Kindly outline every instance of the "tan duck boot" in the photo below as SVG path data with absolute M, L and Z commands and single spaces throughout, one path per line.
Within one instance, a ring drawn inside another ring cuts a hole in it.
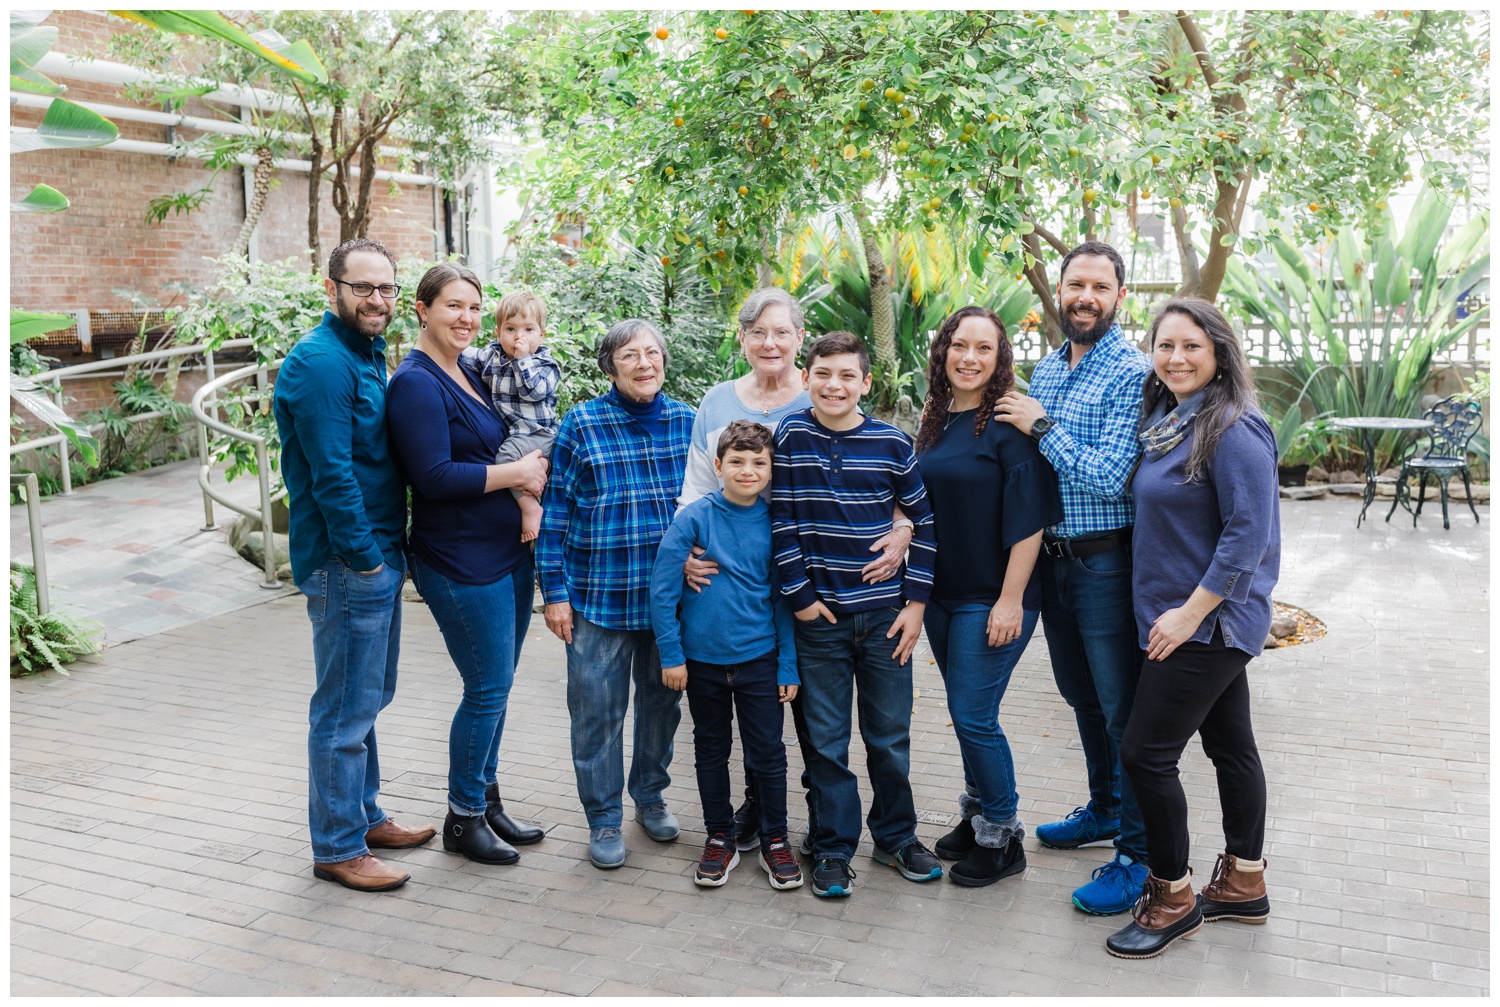
M 1136 959 L 1150 958 L 1161 954 L 1171 943 L 1200 929 L 1203 921 L 1203 915 L 1190 885 L 1191 873 L 1189 869 L 1189 874 L 1176 881 L 1166 881 L 1148 873 L 1143 891 L 1133 910 L 1133 922 L 1106 939 L 1106 950 L 1116 957 Z
M 1205 921 L 1233 920 L 1254 924 L 1263 924 L 1269 918 L 1269 903 L 1265 887 L 1264 872 L 1267 861 L 1263 858 L 1257 861 L 1247 861 L 1223 852 L 1218 857 L 1210 882 L 1203 889 L 1198 901 Z

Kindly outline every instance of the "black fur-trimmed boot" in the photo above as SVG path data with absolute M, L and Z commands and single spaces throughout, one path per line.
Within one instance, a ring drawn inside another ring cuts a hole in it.
M 981 805 L 976 795 L 966 791 L 958 795 L 960 819 L 955 828 L 936 842 L 934 851 L 938 857 L 947 860 L 960 860 L 969 854 L 978 844 L 971 819 L 981 814 Z
M 1024 827 L 1017 816 L 1004 823 L 994 823 L 977 814 L 968 820 L 976 841 L 975 846 L 960 860 L 949 869 L 948 875 L 954 883 L 967 887 L 982 887 L 1023 872 L 1027 865 L 1023 845 Z

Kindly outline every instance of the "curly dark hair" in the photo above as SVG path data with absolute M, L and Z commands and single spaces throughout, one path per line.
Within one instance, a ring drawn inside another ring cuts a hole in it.
M 985 388 L 975 419 L 975 437 L 979 436 L 991 418 L 995 404 L 1014 384 L 1013 351 L 1003 323 L 993 311 L 981 306 L 967 306 L 953 313 L 940 326 L 931 345 L 927 376 L 929 388 L 916 441 L 916 451 L 920 453 L 931 447 L 947 425 L 953 393 L 946 366 L 948 353 L 956 329 L 964 319 L 972 317 L 982 318 L 993 324 L 999 337 L 995 370 Z

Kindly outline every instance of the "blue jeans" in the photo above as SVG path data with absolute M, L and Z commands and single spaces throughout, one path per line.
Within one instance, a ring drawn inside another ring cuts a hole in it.
M 695 769 L 707 834 L 720 833 L 731 839 L 737 838 L 730 792 L 729 762 L 733 737 L 733 722 L 737 711 L 748 786 L 752 787 L 759 816 L 758 829 L 766 841 L 787 836 L 786 754 L 783 739 L 784 716 L 777 682 L 778 656 L 774 650 L 759 658 L 734 664 L 717 664 L 688 660 L 687 696 L 693 721 Z
M 417 556 L 413 556 L 412 579 L 442 632 L 449 653 L 463 681 L 463 695 L 450 727 L 448 794 L 449 806 L 455 813 L 472 816 L 485 813 L 485 788 L 496 780 L 498 753 L 515 669 L 531 618 L 533 598 L 532 561 L 528 550 L 522 563 L 503 578 L 488 585 L 463 584 L 447 578 Z
M 633 678 L 635 685 L 633 748 L 628 791 L 637 807 L 663 803 L 663 792 L 670 783 L 669 769 L 673 754 L 673 738 L 681 718 L 680 693 L 662 684 L 662 670 L 653 630 L 611 630 L 588 621 L 575 610 L 573 614 L 573 642 L 567 645 L 567 701 L 571 722 L 571 747 L 579 795 L 590 828 L 622 826 L 623 726 Z
M 885 637 L 899 610 L 886 608 L 840 616 L 835 624 L 821 617 L 795 624 L 803 712 L 808 738 L 810 797 L 815 857 L 851 859 L 859 842 L 861 805 L 857 779 L 848 764 L 854 690 L 858 686 L 858 717 L 873 797 L 867 821 L 873 843 L 884 851 L 895 852 L 915 839 L 916 818 L 910 781 L 910 724 L 913 701 L 911 664 L 901 665 L 891 656 L 898 641 Z
M 947 705 L 959 746 L 967 791 L 980 801 L 983 818 L 998 825 L 1016 817 L 1018 806 L 1014 765 L 1008 740 L 998 722 L 999 709 L 1013 670 L 1034 633 L 1039 615 L 1033 611 L 1024 611 L 1019 638 L 996 648 L 988 643 L 987 625 L 991 606 L 978 602 L 944 603 L 932 600 L 925 609 L 924 626 L 947 692 Z
M 297 587 L 305 597 L 313 634 L 316 684 L 309 711 L 309 824 L 316 863 L 335 863 L 366 855 L 365 833 L 383 823 L 387 816 L 378 803 L 380 780 L 374 724 L 378 714 L 392 701 L 396 685 L 404 572 L 387 563 L 378 573 L 367 575 L 352 570 L 337 558 L 318 568 Z
M 1129 718 L 1143 657 L 1137 643 L 1131 580 L 1130 548 L 1123 546 L 1074 560 L 1041 555 L 1042 620 L 1058 690 L 1075 714 L 1086 763 L 1091 800 L 1099 817 L 1120 817 L 1120 832 L 1115 848 L 1140 863 L 1148 865 L 1144 823 L 1128 778 L 1121 773 L 1119 748 Z

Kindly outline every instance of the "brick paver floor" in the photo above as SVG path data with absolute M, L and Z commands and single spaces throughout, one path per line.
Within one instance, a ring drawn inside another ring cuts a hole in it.
M 268 595 L 294 593 L 289 587 L 274 591 L 260 587 L 264 574 L 227 548 L 224 528 L 239 515 L 225 507 L 215 505 L 216 529 L 203 531 L 204 511 L 196 480 L 199 463 L 190 460 L 80 487 L 72 496 L 57 495 L 43 500 L 42 519 L 52 605 L 100 624 L 105 642 L 111 646 L 165 631 L 265 601 Z M 25 506 L 10 507 L 11 556 L 30 563 L 30 540 Z M 215 485 L 231 499 L 246 506 L 257 506 L 259 485 L 251 477 L 224 484 L 221 473 L 215 473 Z
M 771 890 L 753 862 L 742 863 L 723 889 L 696 889 L 690 875 L 702 839 L 685 714 L 668 798 L 685 827 L 680 841 L 658 846 L 627 824 L 628 863 L 612 873 L 590 867 L 569 757 L 562 649 L 535 620 L 512 696 L 500 771 L 509 810 L 546 825 L 549 836 L 512 867 L 483 867 L 430 847 L 389 854 L 414 876 L 399 892 L 367 896 L 312 879 L 306 831 L 305 737 L 311 642 L 299 599 L 287 596 L 113 647 L 93 665 L 12 683 L 12 993 L 627 994 L 1487 994 L 1489 982 L 1488 507 L 1478 529 L 1463 511 L 1445 534 L 1437 517 L 1354 528 L 1354 503 L 1338 501 L 1285 504 L 1285 568 L 1278 596 L 1325 619 L 1328 637 L 1311 645 L 1270 652 L 1250 665 L 1256 726 L 1269 781 L 1268 880 L 1274 915 L 1265 926 L 1214 925 L 1152 960 L 1131 964 L 1106 956 L 1102 940 L 1125 920 L 1089 918 L 1071 908 L 1067 894 L 1109 856 L 1107 850 L 1045 851 L 1028 838 L 1029 870 L 986 889 L 908 883 L 859 852 L 855 895 L 842 901 Z M 407 604 L 400 691 L 380 722 L 386 806 L 404 821 L 439 821 L 443 809 L 448 723 L 459 683 L 425 608 Z M 1083 765 L 1071 716 L 1054 689 L 1040 632 L 1020 664 L 1001 714 L 1018 762 L 1022 817 L 1033 829 L 1085 800 Z M 912 778 L 928 844 L 950 826 L 961 774 L 940 680 L 925 648 L 917 653 Z M 1203 882 L 1220 847 L 1212 770 L 1194 743 L 1182 767 L 1192 812 L 1194 870 Z

